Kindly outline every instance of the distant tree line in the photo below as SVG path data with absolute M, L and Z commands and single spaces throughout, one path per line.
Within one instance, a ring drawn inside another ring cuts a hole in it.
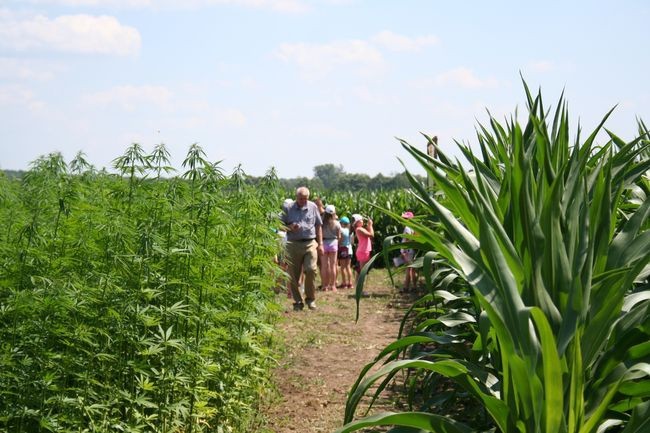
M 393 190 L 409 188 L 410 184 L 404 172 L 386 176 L 380 173 L 372 177 L 366 174 L 356 173 L 347 173 L 342 165 L 329 164 L 316 165 L 313 169 L 314 176 L 310 178 L 306 177 L 279 179 L 280 184 L 287 190 L 291 190 L 303 185 L 308 187 L 313 190 L 324 191 L 322 190 L 343 191 L 366 191 Z M 251 177 L 249 180 L 253 183 L 259 182 L 262 178 Z M 415 175 L 418 179 L 424 182 L 426 178 Z
M 18 178 L 22 178 L 22 177 L 25 173 L 25 171 L 19 170 L 2 170 L 7 177 L 7 178 L 11 179 Z

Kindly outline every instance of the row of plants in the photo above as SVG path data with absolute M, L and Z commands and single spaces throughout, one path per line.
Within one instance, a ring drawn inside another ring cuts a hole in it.
M 417 233 L 409 238 L 409 244 L 420 252 L 417 264 L 425 276 L 427 290 L 405 315 L 398 339 L 384 349 L 361 373 L 349 394 L 342 433 L 379 425 L 392 426 L 391 432 L 601 433 L 606 432 L 641 433 L 650 431 L 650 134 L 641 120 L 637 139 L 627 142 L 603 127 L 609 113 L 592 133 L 584 138 L 579 130 L 574 139 L 570 138 L 568 109 L 562 97 L 552 113 L 545 109 L 540 92 L 534 97 L 525 85 L 528 113 L 524 127 L 514 117 L 502 124 L 492 117 L 487 126 L 479 125 L 477 151 L 462 143 L 457 143 L 467 162 L 461 165 L 441 152 L 435 159 L 402 141 L 403 146 L 436 182 L 433 190 L 412 178 L 412 187 L 427 213 L 407 222 Z M 401 395 L 404 411 L 369 415 L 376 398 L 388 388 Z M 595 144 L 599 132 L 608 138 L 602 146 Z M 396 220 L 405 223 L 396 212 L 382 210 Z M 387 239 L 385 253 L 397 247 Z
M 248 187 L 241 169 L 227 175 L 195 144 L 189 150 L 181 173 L 174 173 L 164 144 L 147 154 L 135 143 L 112 163 L 117 174 L 94 170 L 81 154 L 67 164 L 58 153 L 39 158 L 19 181 L 0 177 L 0 430 L 15 432 L 159 432 L 246 431 L 255 416 L 259 397 L 268 386 L 269 371 L 272 365 L 273 325 L 278 310 L 271 291 L 279 272 L 272 262 L 279 246 L 273 229 L 279 222 L 269 216 L 283 199 L 274 171 L 258 187 Z

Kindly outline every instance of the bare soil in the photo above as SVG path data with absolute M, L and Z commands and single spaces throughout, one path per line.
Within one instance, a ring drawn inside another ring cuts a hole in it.
M 332 432 L 342 425 L 347 394 L 357 378 L 363 366 L 375 358 L 383 348 L 396 339 L 400 321 L 403 317 L 406 300 L 392 287 L 385 271 L 374 270 L 368 274 L 365 290 L 370 296 L 361 299 L 359 321 L 355 323 L 356 307 L 353 289 L 340 289 L 336 292 L 317 291 L 317 310 L 292 311 L 292 301 L 282 292 L 285 309 L 280 326 L 285 340 L 286 349 L 274 374 L 277 391 L 276 398 L 269 402 L 263 410 L 264 426 L 257 431 L 267 433 L 310 432 Z M 390 399 L 383 399 L 374 406 L 372 411 L 391 410 Z

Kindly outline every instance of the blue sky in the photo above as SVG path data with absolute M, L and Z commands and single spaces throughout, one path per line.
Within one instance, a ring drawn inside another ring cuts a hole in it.
M 342 164 L 346 172 L 389 175 L 403 170 L 398 157 L 412 170 L 419 171 L 394 137 L 425 147 L 421 132 L 437 136 L 444 151 L 456 155 L 453 140 L 475 143 L 475 126 L 487 120 L 486 109 L 499 119 L 525 107 L 520 72 L 534 91 L 540 86 L 547 104 L 554 103 L 564 89 L 572 121 L 591 131 L 610 108 L 619 104 L 606 126 L 624 139 L 635 137 L 637 116 L 650 124 L 650 87 L 649 82 L 650 3 L 643 0 L 559 2 L 554 0 L 532 3 L 511 1 L 317 0 L 0 0 L 0 169 L 24 169 L 38 156 L 59 150 L 68 161 L 81 149 L 96 167 L 106 167 L 134 141 L 149 151 L 161 142 L 166 144 L 178 168 L 191 143 L 198 143 L 227 173 L 240 164 L 244 171 L 258 177 L 274 166 L 281 177 L 312 176 L 314 166 L 326 163 Z

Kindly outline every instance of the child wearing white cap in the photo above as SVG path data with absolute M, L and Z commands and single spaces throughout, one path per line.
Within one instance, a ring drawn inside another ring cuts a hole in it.
M 323 215 L 323 251 L 321 271 L 322 288 L 326 291 L 336 291 L 337 269 L 337 260 L 338 244 L 341 237 L 341 226 L 337 219 L 335 207 L 330 204 L 325 207 Z

